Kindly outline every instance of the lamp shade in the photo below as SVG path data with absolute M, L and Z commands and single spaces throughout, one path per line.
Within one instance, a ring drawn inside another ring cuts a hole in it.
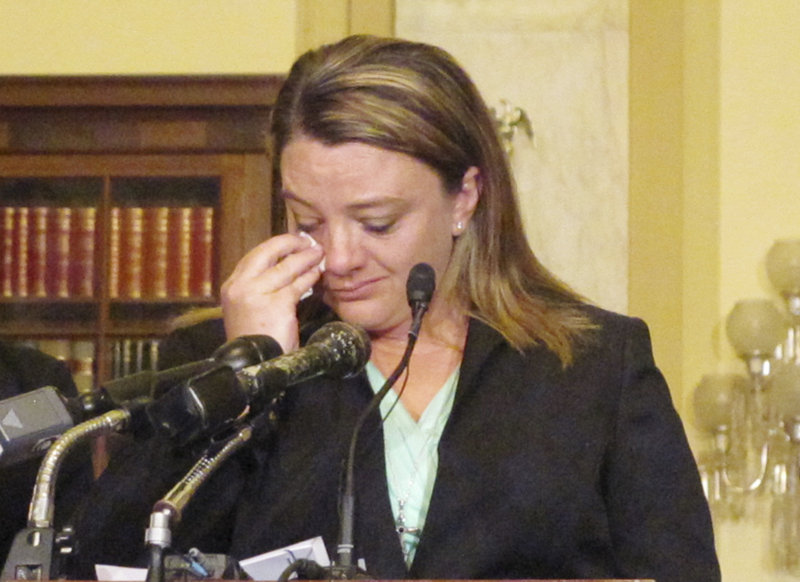
M 728 373 L 730 374 L 710 374 L 704 375 L 693 393 L 693 404 L 695 424 L 698 429 L 707 432 L 714 432 L 723 427 L 730 427 L 733 406 L 737 396 L 743 395 L 749 389 L 750 384 L 747 378 L 739 374 Z
M 783 363 L 775 368 L 770 376 L 769 385 L 769 393 L 771 402 L 779 412 L 783 418 L 800 418 L 800 365 L 793 363 Z
M 766 257 L 766 266 L 769 279 L 773 286 L 784 295 L 800 294 L 800 239 L 782 239 L 774 242 Z
M 788 332 L 788 322 L 784 316 L 771 301 L 764 299 L 750 299 L 737 302 L 729 314 L 726 321 L 726 331 L 729 340 L 739 356 L 768 355 L 775 351 L 776 347 L 785 339 Z

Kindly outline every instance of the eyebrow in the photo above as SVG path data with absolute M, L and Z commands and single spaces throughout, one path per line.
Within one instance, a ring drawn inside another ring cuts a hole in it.
M 387 206 L 392 207 L 401 207 L 409 203 L 406 199 L 400 196 L 389 196 L 379 196 L 375 198 L 366 200 L 362 202 L 356 202 L 347 206 L 347 210 L 354 211 L 365 210 Z M 291 191 L 285 190 L 281 190 L 280 195 L 285 200 L 291 200 L 307 208 L 311 209 L 312 205 L 307 201 L 299 197 Z

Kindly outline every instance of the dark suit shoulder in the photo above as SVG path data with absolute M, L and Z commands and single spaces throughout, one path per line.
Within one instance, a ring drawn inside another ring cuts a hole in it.
M 70 372 L 65 363 L 37 349 L 17 344 L 2 342 L 0 346 L 0 397 L 5 398 L 47 386 L 53 386 L 66 396 L 74 396 L 78 394 Z
M 211 357 L 214 351 L 226 341 L 223 319 L 219 318 L 212 318 L 184 327 L 179 328 L 173 331 L 162 340 L 159 346 L 159 369 L 166 369 Z

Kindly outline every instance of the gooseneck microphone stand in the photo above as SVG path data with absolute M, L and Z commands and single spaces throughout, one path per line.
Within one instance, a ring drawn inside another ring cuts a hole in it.
M 144 405 L 144 400 L 129 402 L 127 408 L 114 409 L 102 415 L 79 424 L 64 432 L 47 451 L 38 471 L 28 515 L 28 526 L 16 535 L 2 572 L 3 580 L 22 579 L 48 580 L 59 578 L 60 572 L 56 557 L 68 554 L 71 550 L 71 541 L 67 531 L 56 535 L 53 525 L 55 486 L 60 466 L 67 453 L 79 443 L 91 438 L 122 431 L 129 427 Z
M 145 539 L 149 552 L 149 563 L 146 582 L 163 582 L 165 578 L 164 560 L 166 551 L 171 548 L 172 538 L 171 528 L 179 523 L 184 508 L 203 483 L 234 453 L 248 443 L 252 436 L 253 430 L 250 424 L 245 423 L 226 440 L 209 448 L 184 477 L 160 500 L 154 505 L 149 526 L 146 531 Z M 222 578 L 221 572 L 206 572 L 203 577 Z M 203 565 L 196 563 L 196 567 L 206 570 Z

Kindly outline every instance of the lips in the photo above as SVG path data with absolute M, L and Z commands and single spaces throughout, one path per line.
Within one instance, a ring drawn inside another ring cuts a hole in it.
M 354 301 L 368 298 L 372 293 L 373 288 L 377 280 L 370 280 L 353 284 L 337 286 L 328 288 L 328 292 L 336 299 L 340 301 Z

